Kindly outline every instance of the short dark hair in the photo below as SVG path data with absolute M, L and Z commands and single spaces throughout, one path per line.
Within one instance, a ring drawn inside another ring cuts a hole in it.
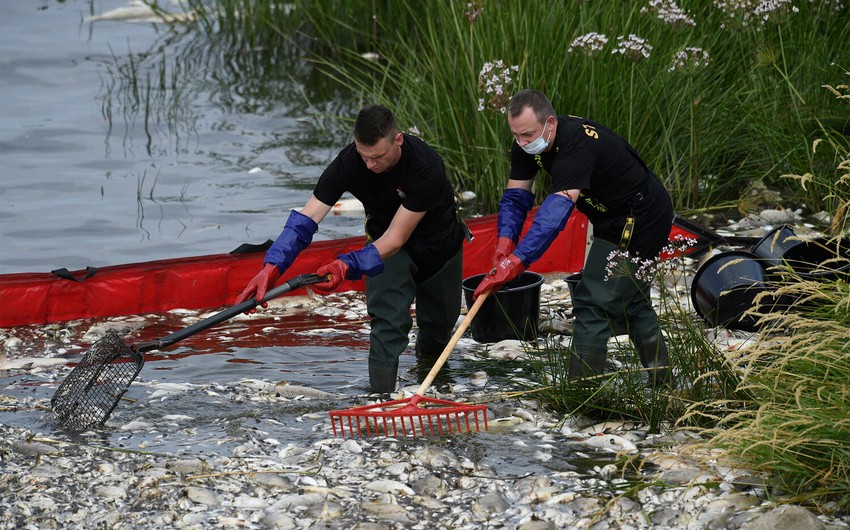
M 555 110 L 551 102 L 542 92 L 531 89 L 523 89 L 518 92 L 509 100 L 508 113 L 511 118 L 515 117 L 522 113 L 526 107 L 531 107 L 538 121 L 542 123 L 550 116 L 556 116 Z
M 380 140 L 391 135 L 396 135 L 399 131 L 393 113 L 389 108 L 381 105 L 367 105 L 360 110 L 356 118 L 354 128 L 354 134 L 355 138 L 358 142 L 367 146 L 373 146 Z

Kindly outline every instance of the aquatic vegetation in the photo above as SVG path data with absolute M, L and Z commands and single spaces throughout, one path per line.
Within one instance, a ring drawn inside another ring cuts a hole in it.
M 776 271 L 780 276 L 774 290 L 763 295 L 792 301 L 792 311 L 768 311 L 758 306 L 751 310 L 764 324 L 764 331 L 755 345 L 728 358 L 732 370 L 743 375 L 733 398 L 709 400 L 706 404 L 720 411 L 716 428 L 705 431 L 711 438 L 696 447 L 722 448 L 724 458 L 766 473 L 778 480 L 784 489 L 801 499 L 810 499 L 820 503 L 836 500 L 840 511 L 850 508 L 850 409 L 847 383 L 850 378 L 850 347 L 846 341 L 850 319 L 850 262 L 847 258 L 848 208 L 850 201 L 850 151 L 833 144 L 837 151 L 839 178 L 808 175 L 788 175 L 805 187 L 818 187 L 832 206 L 832 231 L 844 253 L 824 263 L 825 274 L 806 279 L 789 267 Z M 846 84 L 827 88 L 845 103 Z M 697 414 L 692 406 L 687 417 Z

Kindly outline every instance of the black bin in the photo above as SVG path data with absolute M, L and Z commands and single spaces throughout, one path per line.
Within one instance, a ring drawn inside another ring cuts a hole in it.
M 767 273 L 757 256 L 748 251 L 730 251 L 715 255 L 700 266 L 694 277 L 691 288 L 691 297 L 698 314 L 710 325 L 750 331 L 757 331 L 757 319 L 750 315 L 745 315 L 746 311 L 753 307 L 757 296 L 769 290 Z
M 822 237 L 807 239 L 796 236 L 790 226 L 786 225 L 773 230 L 752 247 L 752 252 L 761 259 L 766 268 L 788 264 L 803 280 L 831 281 L 850 271 L 850 238 L 832 238 Z
M 538 330 L 541 286 L 544 280 L 543 276 L 533 272 L 525 271 L 515 279 L 508 283 L 494 295 L 489 295 L 470 324 L 473 340 L 483 343 L 491 343 L 509 339 L 530 340 L 537 338 Z M 467 307 L 471 307 L 473 303 L 472 297 L 475 290 L 484 278 L 484 273 L 464 279 L 462 286 Z

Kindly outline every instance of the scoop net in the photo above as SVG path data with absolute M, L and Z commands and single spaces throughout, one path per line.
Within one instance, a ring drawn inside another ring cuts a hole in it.
M 396 400 L 329 412 L 334 436 L 385 436 L 389 437 L 416 436 L 441 436 L 482 430 L 487 431 L 487 413 L 486 404 L 470 405 L 440 399 L 425 397 L 417 394 L 410 398 Z
M 142 368 L 144 361 L 143 355 L 126 345 L 116 333 L 109 332 L 96 342 L 58 388 L 51 401 L 51 407 L 59 422 L 67 428 L 75 430 L 85 430 L 102 426 Z

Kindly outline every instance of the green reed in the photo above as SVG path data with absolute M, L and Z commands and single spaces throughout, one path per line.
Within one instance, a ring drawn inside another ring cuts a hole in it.
M 308 58 L 316 73 L 339 87 L 329 97 L 349 100 L 347 119 L 364 101 L 379 101 L 393 106 L 404 128 L 413 129 L 441 150 L 456 187 L 477 192 L 480 212 L 494 211 L 508 171 L 507 154 L 511 139 L 504 117 L 478 78 L 485 64 L 500 61 L 507 67 L 517 67 L 503 87 L 507 94 L 525 86 L 543 89 L 562 113 L 581 114 L 606 124 L 627 137 L 668 185 L 679 208 L 707 207 L 725 201 L 753 179 L 790 189 L 778 176 L 791 168 L 819 166 L 800 142 L 825 126 L 845 135 L 847 123 L 832 102 L 825 101 L 817 89 L 831 73 L 831 64 L 850 64 L 850 51 L 845 47 L 850 31 L 830 1 L 804 5 L 798 14 L 775 12 L 765 24 L 751 18 L 746 26 L 739 23 L 748 13 L 739 12 L 734 19 L 710 2 L 680 2 L 689 19 L 661 20 L 646 2 L 603 3 L 595 2 L 450 2 L 431 0 L 414 4 L 380 0 L 335 2 L 297 0 L 285 8 L 270 0 L 192 0 L 201 7 L 203 31 L 220 35 L 242 53 L 250 46 L 286 46 Z M 631 50 L 616 54 L 617 36 L 637 35 L 653 48 L 646 57 Z M 598 50 L 569 47 L 577 37 L 591 32 L 605 33 L 609 41 Z M 323 109 L 329 93 L 303 93 L 312 108 Z M 696 48 L 709 54 L 704 60 L 689 52 Z M 819 124 L 813 117 L 816 107 L 824 118 Z M 685 54 L 676 67 L 673 61 L 677 53 Z M 484 110 L 477 110 L 481 98 L 487 100 Z
M 642 367 L 636 350 L 625 335 L 619 336 L 609 352 L 609 369 L 605 374 L 581 379 L 568 378 L 570 348 L 555 340 L 544 338 L 543 343 L 535 352 L 534 367 L 540 380 L 550 387 L 540 394 L 540 399 L 553 410 L 568 415 L 581 414 L 598 420 L 617 419 L 645 423 L 652 432 L 678 423 L 687 409 L 691 411 L 687 426 L 712 426 L 718 421 L 716 405 L 701 406 L 719 396 L 738 400 L 737 387 L 740 380 L 706 335 L 704 324 L 694 318 L 693 309 L 680 302 L 681 292 L 686 284 L 683 260 L 679 256 L 688 246 L 687 241 L 671 245 L 672 256 L 662 261 L 644 262 L 637 265 L 639 277 L 650 282 L 658 295 L 657 310 L 661 329 L 666 338 L 670 363 L 674 371 L 673 385 L 648 385 L 650 373 Z M 625 332 L 612 324 L 612 335 Z
M 850 190 L 850 152 L 824 128 L 824 142 L 816 141 L 822 153 L 834 150 L 835 171 L 785 175 L 808 191 L 821 194 L 832 218 L 831 231 L 835 236 L 827 245 L 837 250 L 834 256 L 804 275 L 788 267 L 777 267 L 773 271 L 779 278 L 771 292 L 761 296 L 787 301 L 788 311 L 767 311 L 757 306 L 750 311 L 761 320 L 762 332 L 756 345 L 728 358 L 733 370 L 742 379 L 733 393 L 700 403 L 698 408 L 719 410 L 715 427 L 706 430 L 707 440 L 696 447 L 698 454 L 707 454 L 699 449 L 723 449 L 723 460 L 768 474 L 777 485 L 780 495 L 798 500 L 811 500 L 827 510 L 826 502 L 835 501 L 835 510 L 850 511 L 850 348 L 847 331 L 850 326 L 850 263 L 848 246 Z M 846 106 L 850 101 L 850 90 L 843 84 L 827 88 L 834 97 Z M 701 414 L 694 404 L 684 416 L 686 422 Z

